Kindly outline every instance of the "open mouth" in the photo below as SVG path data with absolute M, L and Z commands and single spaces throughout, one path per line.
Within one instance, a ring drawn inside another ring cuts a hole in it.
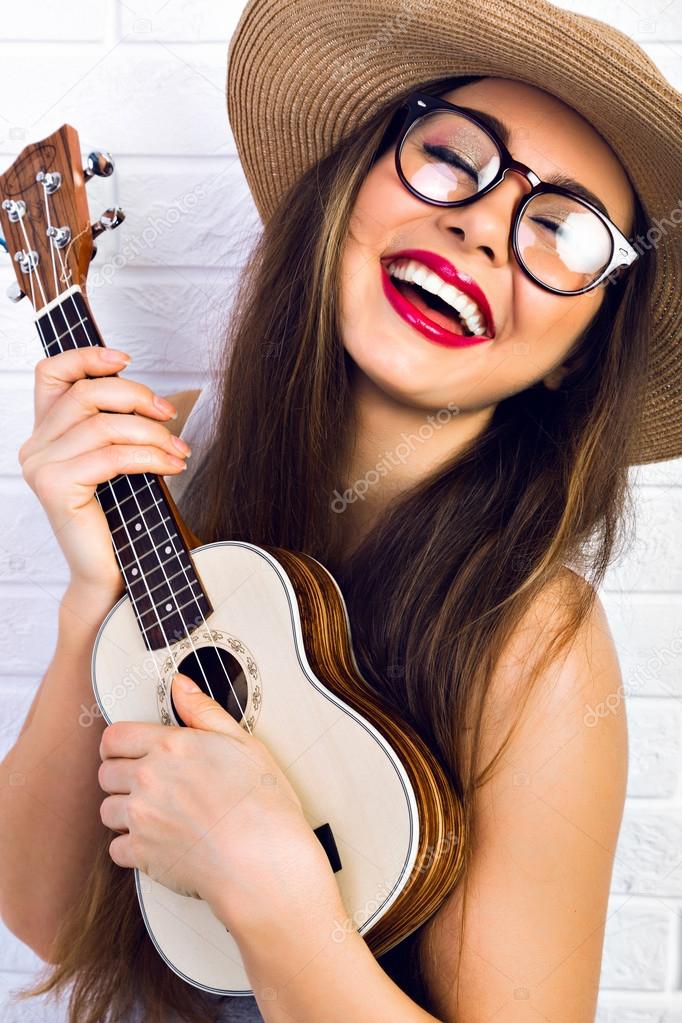
M 391 283 L 399 292 L 421 312 L 425 313 L 440 326 L 455 333 L 468 337 L 474 336 L 457 311 L 449 304 L 418 284 L 391 277 Z
M 484 342 L 492 343 L 493 337 L 487 335 L 481 327 L 481 315 L 472 318 L 472 302 L 464 303 L 461 316 L 458 309 L 448 301 L 454 293 L 451 289 L 443 298 L 412 280 L 405 280 L 400 276 L 389 273 L 389 268 L 395 261 L 381 260 L 381 279 L 384 295 L 397 314 L 415 330 L 431 342 L 449 348 L 470 347 Z M 424 284 L 428 285 L 430 281 L 424 278 Z

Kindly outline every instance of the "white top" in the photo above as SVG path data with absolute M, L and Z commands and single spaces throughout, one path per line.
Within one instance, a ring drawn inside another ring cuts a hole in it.
M 181 472 L 168 475 L 163 478 L 174 500 L 178 501 L 200 458 L 205 446 L 211 435 L 214 422 L 214 414 L 217 406 L 216 399 L 217 380 L 211 376 L 206 381 L 187 418 L 180 435 L 192 448 L 191 454 L 187 460 L 187 469 Z

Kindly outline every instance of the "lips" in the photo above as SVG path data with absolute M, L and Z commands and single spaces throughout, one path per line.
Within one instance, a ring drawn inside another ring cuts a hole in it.
M 483 291 L 469 275 L 458 270 L 445 258 L 428 250 L 416 249 L 407 249 L 391 253 L 381 258 L 382 268 L 382 282 L 385 294 L 398 313 L 431 340 L 450 346 L 462 346 L 494 339 L 495 327 L 491 308 Z M 444 281 L 471 298 L 478 306 L 484 319 L 486 331 L 485 335 L 468 337 L 448 331 L 441 327 L 414 306 L 393 284 L 388 273 L 388 266 L 400 258 L 413 259 L 427 267 Z

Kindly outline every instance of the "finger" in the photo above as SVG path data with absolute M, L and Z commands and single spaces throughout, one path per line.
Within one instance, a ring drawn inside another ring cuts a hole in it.
M 103 800 L 100 807 L 100 816 L 103 824 L 112 830 L 122 833 L 129 833 L 129 829 L 127 809 L 128 796 L 124 795 L 110 795 Z
M 107 349 L 101 346 L 89 346 L 84 348 L 76 348 L 43 358 L 35 365 L 35 393 L 34 397 L 35 421 L 40 422 L 54 402 L 77 380 L 89 376 L 106 376 L 120 371 L 126 364 L 123 357 L 113 362 L 106 353 L 115 354 L 116 349 Z
M 101 410 L 117 413 L 140 413 L 156 421 L 167 421 L 171 416 L 171 412 L 162 410 L 157 403 L 163 401 L 162 396 L 156 395 L 151 388 L 138 382 L 117 377 L 107 377 L 99 379 L 79 379 L 64 393 L 53 402 L 41 421 L 34 428 L 30 454 L 64 434 L 69 428 L 91 417 Z M 168 408 L 174 409 L 169 403 Z
M 113 839 L 109 846 L 109 854 L 113 861 L 122 867 L 136 868 L 140 866 L 133 855 L 132 846 L 132 842 L 129 834 L 123 834 Z
M 146 755 L 157 746 L 159 740 L 166 737 L 169 731 L 169 726 L 160 724 L 135 721 L 117 721 L 105 727 L 102 733 L 99 750 L 101 760 L 115 757 L 134 758 L 139 758 Z
M 31 454 L 33 473 L 44 461 L 65 461 L 90 451 L 98 450 L 111 444 L 123 444 L 153 446 L 177 457 L 182 454 L 182 444 L 175 443 L 178 439 L 161 423 L 150 420 L 146 416 L 103 412 L 98 412 L 69 429 L 60 437 Z
M 158 448 L 118 444 L 112 444 L 105 448 L 101 448 L 62 462 L 47 461 L 34 472 L 31 464 L 32 486 L 41 499 L 45 499 L 48 495 L 67 492 L 68 505 L 65 511 L 65 521 L 69 521 L 73 513 L 88 504 L 93 498 L 93 491 L 99 484 L 110 480 L 119 475 L 131 475 L 149 473 L 166 476 L 183 471 L 186 465 L 184 460 Z M 136 493 L 145 485 L 143 480 L 131 493 Z M 64 523 L 55 521 L 52 528 L 61 529 Z
M 140 758 L 133 759 L 121 758 L 107 758 L 102 761 L 98 770 L 98 779 L 101 789 L 110 794 L 130 794 L 133 790 L 136 780 L 136 768 Z

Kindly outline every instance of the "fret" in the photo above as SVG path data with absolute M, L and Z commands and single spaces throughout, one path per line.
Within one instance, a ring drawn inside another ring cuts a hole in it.
M 168 500 L 161 486 L 161 477 L 144 472 L 119 475 L 98 485 L 95 494 L 106 519 L 131 604 L 148 650 L 158 649 L 186 636 L 212 613 L 211 603 L 194 568 L 189 551 L 181 534 L 181 524 L 173 503 Z M 36 315 L 36 326 L 46 355 L 50 356 L 75 347 L 103 346 L 103 341 L 91 316 L 88 305 L 79 287 L 74 286 L 44 312 Z
M 186 607 L 192 605 L 200 609 L 200 604 L 197 599 L 193 599 L 181 605 L 177 608 L 172 608 L 170 612 L 164 609 L 165 614 L 160 614 L 158 619 L 155 621 L 163 623 L 166 620 L 176 615 Z
M 188 574 L 184 568 L 180 568 L 177 572 L 173 573 L 172 575 L 151 587 L 148 587 L 148 592 L 150 593 L 157 589 L 161 586 L 165 585 L 169 583 L 180 575 L 186 576 Z M 196 581 L 192 581 L 192 585 L 196 585 Z
M 73 339 L 74 333 L 77 328 L 83 325 L 87 325 L 87 320 L 79 318 L 70 328 L 62 334 L 58 334 L 53 340 L 46 344 L 46 353 L 49 355 L 56 354 L 61 351 L 66 350 L 67 347 L 75 347 L 70 343 Z M 62 344 L 67 338 L 70 344 Z
M 132 538 L 118 545 L 119 554 L 129 547 L 134 549 L 136 540 L 140 539 L 151 540 L 154 529 L 165 528 L 165 534 L 162 539 L 158 544 L 152 544 L 144 553 L 151 553 L 160 550 L 164 545 L 167 546 L 172 543 L 175 539 L 179 539 L 178 535 L 174 532 L 169 535 L 169 529 L 163 525 L 169 517 L 164 517 L 163 521 L 148 527 L 145 531 L 133 532 L 128 524 L 127 528 L 127 534 Z
M 137 545 L 132 545 L 133 557 L 127 560 L 121 559 L 125 570 L 130 572 L 131 577 L 147 576 L 152 572 L 165 569 L 165 565 L 175 565 L 182 561 L 183 550 L 176 549 L 171 542 L 167 541 L 162 547 L 160 551 L 142 550 L 137 549 Z M 189 562 L 187 566 L 188 571 L 192 571 Z
M 169 616 L 173 623 L 165 624 L 156 622 L 149 627 L 138 623 L 146 643 L 150 650 L 169 646 L 178 640 L 183 639 L 195 628 L 201 625 L 206 619 L 210 613 L 210 604 L 207 611 L 200 607 L 189 619 L 186 614 L 178 613 Z M 208 598 L 204 598 L 205 603 Z
M 161 594 L 153 597 L 144 592 L 135 595 L 135 611 L 138 622 L 142 623 L 147 615 L 154 615 L 150 620 L 152 624 L 160 619 L 164 613 L 176 611 L 185 606 L 187 601 L 199 604 L 203 594 L 196 579 L 192 579 L 176 589 L 169 588 L 165 594 Z
M 162 606 L 170 600 L 176 600 L 187 592 L 194 593 L 194 586 L 199 592 L 201 588 L 196 577 L 186 569 L 183 573 L 183 579 L 171 584 L 169 580 L 164 579 L 157 585 L 149 586 L 147 577 L 137 577 L 132 581 L 128 580 L 130 591 L 134 593 L 138 606 L 150 607 L 154 605 Z
M 107 495 L 105 502 L 108 506 L 105 510 L 116 510 L 121 508 L 129 501 L 133 500 L 136 508 L 144 512 L 163 502 L 163 498 L 155 499 L 152 484 L 154 478 L 147 474 L 141 474 L 148 478 L 146 484 L 138 488 L 132 488 L 132 475 L 120 475 L 107 482 L 112 486 L 112 493 Z M 151 504 L 140 507 L 144 497 L 148 497 L 152 496 Z M 127 481 L 123 487 L 124 491 L 123 497 L 115 491 L 122 489 L 120 481 Z M 106 487 L 107 483 L 100 486 Z M 131 488 L 129 493 L 127 487 Z
M 189 606 L 193 605 L 200 609 L 200 599 L 198 595 L 192 594 L 190 599 L 182 603 L 177 602 L 177 592 L 175 599 L 169 600 L 164 604 L 155 605 L 140 613 L 139 618 L 141 621 L 145 616 L 153 614 L 152 623 L 162 621 Z
M 88 312 L 84 297 L 80 291 L 74 289 L 60 302 L 52 305 L 48 312 L 36 316 L 36 325 L 46 355 L 51 356 L 65 350 L 102 345 L 102 340 L 94 323 Z
M 111 530 L 113 536 L 117 531 L 127 528 L 126 527 L 130 530 L 131 523 L 133 523 L 133 529 L 135 528 L 134 523 L 134 519 L 131 519 L 126 522 L 120 525 Z M 162 518 L 161 522 L 172 521 L 170 516 L 167 515 Z M 135 531 L 134 535 L 138 535 L 139 531 Z M 163 502 L 157 502 L 160 504 Z

